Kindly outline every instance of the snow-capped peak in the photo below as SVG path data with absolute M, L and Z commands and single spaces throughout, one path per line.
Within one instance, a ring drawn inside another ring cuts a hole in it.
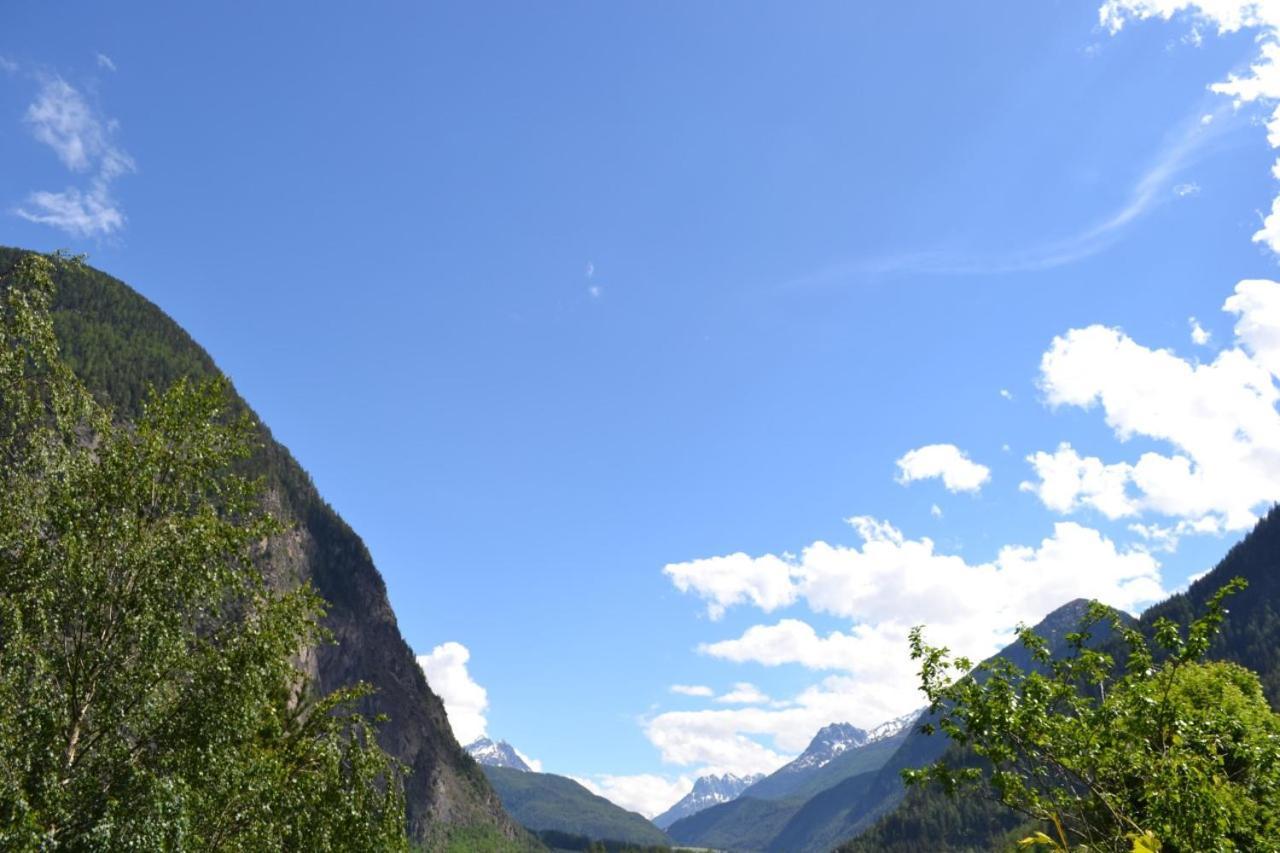
M 489 766 L 510 768 L 531 773 L 532 768 L 525 762 L 511 745 L 503 740 L 495 742 L 487 737 L 483 737 L 464 747 L 466 751 L 480 764 Z
M 820 729 L 804 752 L 786 768 L 792 771 L 800 771 L 824 766 L 836 757 L 847 750 L 863 746 L 870 742 L 869 733 L 848 723 L 834 723 Z
M 894 737 L 907 731 L 913 725 L 923 712 L 924 709 L 918 709 L 909 713 L 882 723 L 872 728 L 868 733 L 867 743 L 872 743 Z
M 661 828 L 665 829 L 675 822 L 712 806 L 734 800 L 748 787 L 763 778 L 763 774 L 755 774 L 745 777 L 740 777 L 727 773 L 723 775 L 709 775 L 698 778 L 689 794 L 684 797 L 664 813 L 653 818 L 653 823 Z

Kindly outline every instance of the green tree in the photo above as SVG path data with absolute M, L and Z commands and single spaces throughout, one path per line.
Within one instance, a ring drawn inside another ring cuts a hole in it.
M 307 587 L 277 593 L 258 569 L 280 525 L 261 508 L 261 484 L 237 471 L 252 448 L 253 423 L 231 412 L 225 380 L 194 384 L 182 380 L 151 396 L 133 423 L 120 423 L 89 394 L 60 359 L 49 310 L 54 264 L 75 261 L 31 255 L 9 272 L 0 300 L 0 847 L 7 850 L 243 850 L 282 849 L 343 850 L 406 849 L 401 770 L 375 743 L 373 724 L 351 710 L 364 688 L 313 697 L 298 662 L 307 649 L 324 640 L 322 601 Z
M 925 643 L 919 627 L 912 632 L 912 656 L 921 663 L 921 685 L 930 700 L 934 726 L 985 761 L 985 766 L 954 766 L 945 762 L 903 774 L 908 784 L 937 783 L 953 794 L 971 785 L 1041 823 L 1042 829 L 1022 841 L 1027 846 L 1046 846 L 1060 850 L 1135 851 L 1202 851 L 1271 849 L 1280 835 L 1280 719 L 1267 704 L 1256 674 L 1235 664 L 1202 660 L 1225 616 L 1224 597 L 1246 586 L 1238 577 L 1210 598 L 1206 613 L 1183 630 L 1167 619 L 1154 624 L 1154 651 L 1140 632 L 1125 625 L 1114 612 L 1095 602 L 1079 632 L 1068 636 L 1070 653 L 1054 660 L 1044 640 L 1023 627 L 1019 638 L 1034 662 L 1029 672 L 1000 657 L 973 669 L 971 662 Z M 1115 652 L 1125 658 L 1119 665 L 1107 647 L 1089 646 L 1098 625 L 1109 626 Z

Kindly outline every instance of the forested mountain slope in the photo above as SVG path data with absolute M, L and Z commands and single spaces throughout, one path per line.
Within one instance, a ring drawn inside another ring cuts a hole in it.
M 591 792 L 574 780 L 561 776 L 486 765 L 484 770 L 507 810 L 517 821 L 534 831 L 553 830 L 586 837 L 599 841 L 609 840 L 643 846 L 666 846 L 670 841 L 661 830 L 638 813 L 628 811 Z
M 281 587 L 308 580 L 329 605 L 325 622 L 336 642 L 310 651 L 304 661 L 321 693 L 364 680 L 376 688 L 362 710 L 389 717 L 379 734 L 383 747 L 407 766 L 406 795 L 410 837 L 437 849 L 450 837 L 507 839 L 503 844 L 517 850 L 530 842 L 526 833 L 506 815 L 480 769 L 454 740 L 440 699 L 430 690 L 409 646 L 400 635 L 383 581 L 362 541 L 320 496 L 308 475 L 264 425 L 260 427 L 263 446 L 251 462 L 253 472 L 266 478 L 270 508 L 293 527 L 270 545 L 269 575 Z M 150 384 L 162 389 L 181 376 L 210 377 L 219 372 L 209 355 L 157 307 L 118 280 L 88 267 L 64 267 L 58 276 L 54 320 L 64 356 L 95 395 L 112 406 L 119 418 L 130 418 L 137 413 Z M 9 269 L 24 252 L 0 247 L 0 272 Z

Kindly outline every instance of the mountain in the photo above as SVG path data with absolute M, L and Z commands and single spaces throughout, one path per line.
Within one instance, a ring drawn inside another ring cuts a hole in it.
M 412 652 L 400 634 L 383 582 L 362 540 L 320 496 L 308 475 L 263 424 L 259 429 L 262 447 L 249 463 L 253 472 L 264 477 L 269 507 L 291 527 L 269 545 L 266 570 L 272 584 L 282 588 L 309 581 L 328 604 L 325 624 L 336 642 L 307 650 L 301 660 L 317 690 L 325 693 L 363 680 L 376 688 L 360 710 L 388 716 L 378 735 L 382 746 L 407 766 L 406 803 L 410 837 L 432 850 L 489 840 L 518 850 L 533 841 L 505 812 L 480 770 L 453 738 L 442 702 L 429 688 Z M 180 377 L 207 378 L 220 374 L 212 359 L 177 323 L 125 284 L 95 269 L 63 267 L 58 276 L 53 318 L 64 358 L 98 398 L 110 404 L 120 418 L 136 416 L 150 384 L 162 389 Z M 8 271 L 25 252 L 0 247 L 0 275 Z M 251 413 L 247 403 L 236 397 L 235 406 Z
M 780 832 L 803 803 L 795 800 L 762 800 L 747 796 L 741 796 L 733 801 L 712 807 L 677 821 L 667 829 L 668 836 L 677 844 L 706 849 L 735 851 L 735 853 L 759 853 L 766 850 L 770 841 Z
M 821 729 L 804 753 L 790 764 L 743 792 L 735 802 L 713 807 L 669 826 L 668 834 L 679 843 L 754 853 L 816 853 L 828 850 L 864 830 L 899 804 L 906 792 L 899 773 L 905 768 L 922 766 L 942 756 L 950 742 L 942 735 L 926 736 L 916 724 L 924 714 L 915 712 L 879 725 L 869 733 L 847 724 L 834 724 Z M 1048 641 L 1052 654 L 1066 651 L 1066 635 L 1076 628 L 1089 603 L 1077 599 L 1047 615 L 1035 628 Z M 1014 643 L 999 654 L 1026 668 L 1032 663 L 1024 648 Z M 937 850 L 926 836 L 916 851 Z M 992 827 L 1003 827 L 1004 814 L 994 815 Z
M 862 747 L 899 738 L 919 715 L 919 710 L 876 726 L 869 732 L 845 723 L 831 724 L 819 730 L 804 752 L 794 760 L 751 787 L 743 794 L 762 799 L 782 799 L 804 791 L 814 793 L 853 775 L 873 768 L 866 763 L 886 753 L 882 750 L 862 751 Z M 825 773 L 821 772 L 834 762 L 838 766 Z M 858 756 L 851 761 L 840 760 L 847 755 Z M 815 779 L 821 780 L 817 786 L 813 784 Z
M 510 744 L 504 741 L 495 742 L 485 736 L 473 742 L 465 747 L 465 751 L 481 765 L 491 767 L 502 767 L 531 773 L 532 768 L 524 761 Z
M 734 800 L 747 788 L 763 778 L 763 774 L 756 774 L 744 778 L 731 774 L 725 774 L 721 776 L 711 775 L 698 778 L 689 793 L 666 811 L 654 818 L 652 822 L 660 828 L 665 829 L 678 820 L 692 815 L 707 808 Z
M 812 797 L 853 777 L 863 776 L 879 768 L 892 757 L 905 736 L 905 730 L 917 716 L 913 713 L 881 725 L 868 732 L 846 723 L 832 724 L 821 729 L 797 759 L 747 788 L 735 800 L 710 807 L 675 822 L 668 827 L 668 834 L 678 843 L 739 851 L 788 850 L 773 843 L 790 826 Z
M 485 766 L 483 770 L 509 814 L 525 827 L 536 832 L 551 830 L 598 840 L 608 840 L 638 845 L 669 846 L 669 839 L 663 832 L 638 813 L 627 811 L 604 798 L 592 793 L 576 781 L 556 775 L 517 770 L 505 767 Z
M 1280 509 L 1273 507 L 1244 539 L 1232 547 L 1218 564 L 1184 591 L 1146 610 L 1137 625 L 1149 638 L 1154 632 L 1156 621 L 1164 616 L 1184 626 L 1203 613 L 1207 599 L 1234 576 L 1245 577 L 1250 587 L 1226 600 L 1229 612 L 1208 652 L 1208 658 L 1233 661 L 1257 672 L 1271 706 L 1280 708 Z M 954 800 L 936 789 L 913 789 L 897 807 L 839 849 L 847 851 L 894 851 L 900 853 L 928 850 L 992 849 L 1000 845 L 1023 820 L 1005 808 L 977 797 Z M 957 762 L 965 758 L 953 752 Z M 1016 662 L 1025 667 L 1025 659 Z

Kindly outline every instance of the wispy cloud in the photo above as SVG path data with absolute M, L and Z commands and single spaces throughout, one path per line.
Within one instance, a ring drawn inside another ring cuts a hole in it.
M 112 185 L 120 177 L 137 169 L 132 158 L 112 140 L 118 124 L 97 114 L 80 92 L 59 76 L 42 79 L 39 94 L 24 114 L 23 121 L 34 138 L 49 147 L 71 173 L 89 176 L 86 187 L 70 186 L 61 191 L 33 191 L 14 212 L 24 219 L 58 228 L 78 237 L 106 236 L 124 228 L 125 216 L 112 191 Z
M 96 59 L 98 66 L 108 71 L 115 72 L 117 68 L 113 60 L 108 56 L 102 53 L 96 53 Z
M 1193 22 L 1192 31 L 1197 44 L 1201 38 L 1201 27 L 1213 26 L 1220 35 L 1246 29 L 1256 29 L 1258 50 L 1247 71 L 1241 74 L 1233 74 L 1209 87 L 1212 92 L 1232 98 L 1234 106 L 1255 103 L 1268 105 L 1272 111 L 1267 123 L 1268 142 L 1273 149 L 1280 149 L 1280 4 L 1272 0 L 1107 0 L 1099 10 L 1099 22 L 1113 34 L 1117 33 L 1129 22 L 1155 18 L 1170 20 L 1176 17 L 1185 17 Z M 1253 236 L 1254 241 L 1265 245 L 1274 252 L 1280 253 L 1280 194 L 1273 198 L 1271 210 L 1263 219 L 1262 226 Z M 1272 167 L 1273 176 L 1280 178 L 1280 157 Z
M 1171 182 L 1200 156 L 1211 141 L 1229 130 L 1231 123 L 1219 120 L 1231 116 L 1230 105 L 1219 104 L 1213 113 L 1199 108 L 1173 131 L 1134 184 L 1126 200 L 1121 206 L 1067 237 L 1040 242 L 1019 250 L 1001 251 L 922 249 L 859 259 L 829 267 L 787 282 L 787 287 L 800 288 L 839 284 L 898 274 L 939 275 L 986 275 L 1041 271 L 1070 264 L 1097 254 L 1115 244 L 1124 230 L 1164 202 L 1199 192 L 1199 187 L 1190 181 L 1171 187 Z
M 20 67 L 18 63 L 0 54 L 0 71 L 3 71 L 7 73 L 14 73 L 18 71 Z

